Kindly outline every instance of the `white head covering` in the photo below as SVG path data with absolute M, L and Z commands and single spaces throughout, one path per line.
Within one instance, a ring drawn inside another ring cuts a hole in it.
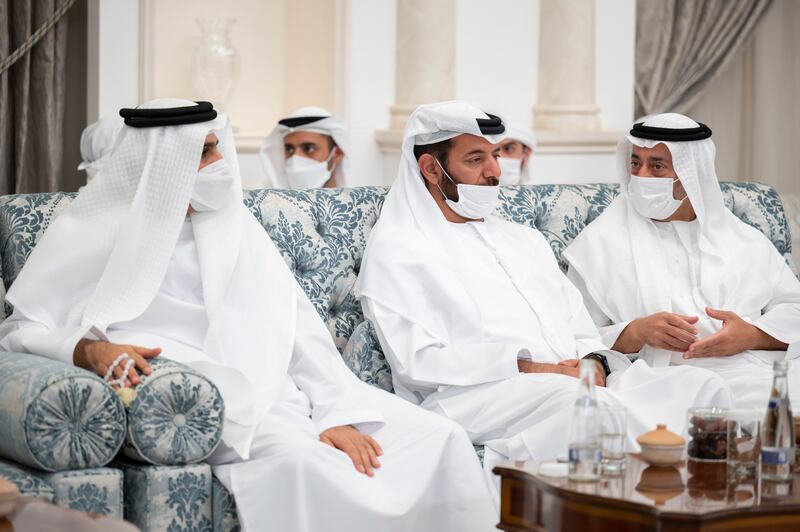
M 284 119 L 312 117 L 326 117 L 310 123 L 294 127 L 278 124 L 265 140 L 259 152 L 266 177 L 263 188 L 290 188 L 285 171 L 285 153 L 283 140 L 288 134 L 299 131 L 306 131 L 330 136 L 345 156 L 334 171 L 337 187 L 344 187 L 350 162 L 349 155 L 349 137 L 345 125 L 325 109 L 317 107 L 304 107 L 294 111 Z
M 356 285 L 356 297 L 366 297 L 416 323 L 422 323 L 432 335 L 445 341 L 480 341 L 484 325 L 480 309 L 471 296 L 470 283 L 481 281 L 473 278 L 460 266 L 472 260 L 451 236 L 450 225 L 426 187 L 413 151 L 415 145 L 436 143 L 463 134 L 469 134 L 484 138 L 494 144 L 501 142 L 506 134 L 483 134 L 476 119 L 489 119 L 477 106 L 465 102 L 453 101 L 422 105 L 410 116 L 405 130 L 398 176 L 385 200 L 380 217 L 370 234 Z M 553 254 L 531 263 L 529 250 L 521 250 L 518 238 L 531 237 L 529 228 L 487 216 L 483 224 L 504 224 L 503 230 L 498 232 L 495 252 L 517 287 L 541 319 L 547 342 L 555 353 L 574 356 L 574 337 L 566 326 L 569 321 L 560 319 L 543 307 L 554 290 L 548 281 L 549 276 L 556 267 Z
M 78 165 L 78 170 L 85 170 L 87 174 L 87 184 L 99 172 L 114 147 L 116 139 L 124 124 L 123 119 L 117 112 L 103 117 L 85 128 L 81 134 L 80 147 L 82 162 Z
M 508 125 L 506 132 L 506 139 L 512 139 L 517 141 L 527 147 L 534 152 L 537 142 L 536 136 L 531 129 L 522 127 L 513 123 Z M 531 170 L 531 158 L 522 170 L 521 176 L 519 184 L 529 184 L 533 183 L 533 178 Z
M 697 216 L 701 271 L 700 291 L 713 308 L 737 311 L 746 307 L 748 299 L 771 290 L 760 281 L 756 272 L 765 270 L 749 265 L 747 261 L 764 259 L 777 252 L 772 244 L 761 232 L 738 219 L 725 205 L 714 166 L 715 146 L 710 138 L 687 141 L 650 140 L 627 134 L 618 143 L 617 162 L 622 194 L 562 253 L 571 268 L 575 268 L 587 284 L 587 288 L 604 313 L 617 323 L 672 309 L 666 282 L 669 274 L 661 254 L 660 237 L 654 221 L 642 216 L 634 209 L 627 190 L 630 179 L 630 161 L 633 145 L 650 148 L 663 143 L 670 150 L 674 169 Z M 681 114 L 665 113 L 646 118 L 643 126 L 668 129 L 684 129 L 701 127 L 697 122 Z M 671 352 L 648 347 L 642 353 L 653 365 L 668 365 Z
M 204 300 L 209 321 L 203 352 L 180 353 L 164 352 L 163 356 L 194 365 L 214 380 L 225 399 L 226 417 L 223 439 L 246 458 L 256 421 L 281 389 L 294 342 L 295 281 L 266 232 L 243 204 L 239 168 L 228 118 L 222 115 L 211 121 L 175 126 L 138 128 L 123 126 L 118 143 L 105 168 L 53 222 L 32 252 L 8 294 L 7 300 L 31 319 L 54 329 L 92 324 L 103 334 L 111 324 L 133 320 L 143 313 L 160 289 L 193 194 L 205 138 L 212 131 L 218 135 L 220 149 L 234 179 L 220 208 L 191 214 L 200 265 Z M 193 106 L 196 102 L 162 98 L 140 106 L 151 109 Z

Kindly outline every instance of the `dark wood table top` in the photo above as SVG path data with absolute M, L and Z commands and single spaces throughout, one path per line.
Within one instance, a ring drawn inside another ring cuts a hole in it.
M 493 471 L 504 479 L 514 479 L 531 484 L 538 490 L 561 499 L 657 516 L 670 516 L 682 519 L 722 517 L 726 514 L 764 514 L 800 511 L 800 475 L 796 470 L 793 481 L 781 484 L 757 480 L 728 482 L 725 463 L 683 463 L 673 468 L 658 468 L 649 466 L 637 455 L 628 455 L 624 476 L 616 477 L 603 476 L 599 482 L 589 483 L 573 482 L 564 477 L 548 477 L 538 475 L 540 461 L 509 461 L 498 464 Z

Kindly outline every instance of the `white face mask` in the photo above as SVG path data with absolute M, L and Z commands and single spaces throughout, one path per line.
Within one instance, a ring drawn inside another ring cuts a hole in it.
M 234 177 L 228 164 L 225 159 L 221 159 L 210 164 L 199 170 L 190 201 L 190 205 L 198 212 L 219 210 L 225 204 L 230 190 L 234 183 Z
M 497 159 L 501 172 L 499 179 L 500 185 L 514 185 L 519 184 L 521 177 L 522 163 L 521 159 L 505 157 L 501 157 Z
M 670 217 L 681 205 L 686 197 L 680 200 L 673 198 L 673 184 L 680 179 L 666 178 L 644 177 L 631 175 L 628 187 L 628 193 L 635 210 L 644 217 L 656 220 L 664 220 Z
M 436 160 L 446 177 L 456 186 L 459 198 L 458 202 L 448 199 L 440 187 L 439 190 L 445 198 L 446 204 L 455 212 L 461 216 L 468 219 L 480 219 L 484 218 L 493 212 L 498 200 L 499 190 L 499 186 L 479 185 L 470 185 L 455 182 L 444 169 L 441 163 L 436 158 Z
M 328 170 L 328 164 L 334 153 L 332 149 L 329 157 L 324 161 L 317 161 L 304 156 L 294 155 L 289 158 L 285 161 L 285 168 L 289 186 L 293 189 L 307 189 L 320 188 L 330 179 L 333 169 Z

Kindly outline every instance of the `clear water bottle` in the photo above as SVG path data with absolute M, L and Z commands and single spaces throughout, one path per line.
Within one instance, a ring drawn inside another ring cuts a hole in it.
M 578 397 L 575 404 L 571 427 L 568 452 L 569 466 L 568 478 L 573 481 L 586 482 L 598 481 L 600 477 L 600 470 L 601 458 L 599 432 L 599 415 L 597 401 L 595 395 L 595 386 L 594 379 L 596 367 L 596 362 L 590 359 L 581 361 L 580 367 L 579 388 Z
M 771 393 L 762 430 L 761 459 L 761 476 L 763 480 L 780 482 L 792 480 L 792 470 L 795 458 L 795 435 L 793 419 L 788 391 L 787 369 L 789 364 L 784 360 L 774 361 L 774 375 Z

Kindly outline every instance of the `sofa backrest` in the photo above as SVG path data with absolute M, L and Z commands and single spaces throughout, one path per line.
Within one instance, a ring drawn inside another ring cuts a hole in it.
M 343 349 L 355 327 L 364 319 L 360 305 L 352 293 L 369 233 L 379 214 L 387 187 L 364 187 L 351 189 L 322 189 L 307 191 L 273 190 L 245 191 L 245 203 L 265 228 L 326 324 L 338 348 Z M 562 251 L 584 227 L 598 216 L 619 192 L 617 184 L 586 184 L 582 185 L 535 185 L 503 187 L 496 214 L 510 220 L 539 229 L 547 238 L 563 270 Z M 72 192 L 0 196 L 0 252 L 2 256 L 2 277 L 7 288 L 13 282 L 36 243 L 54 217 L 76 196 Z M 789 229 L 780 198 L 773 187 L 755 183 L 722 183 L 726 204 L 739 218 L 762 231 L 785 257 L 794 270 Z

